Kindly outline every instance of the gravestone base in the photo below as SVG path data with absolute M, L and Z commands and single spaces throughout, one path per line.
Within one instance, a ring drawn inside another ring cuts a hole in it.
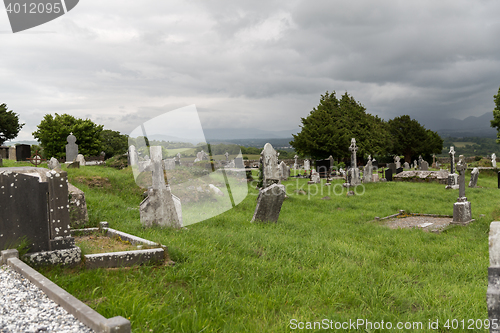
M 140 220 L 143 226 L 147 227 L 156 226 L 179 228 L 183 228 L 182 219 L 181 200 L 171 193 L 170 189 L 166 188 L 155 189 L 151 188 L 148 189 L 148 197 L 140 203 Z
M 453 216 L 453 221 L 449 224 L 453 224 L 466 225 L 473 221 L 475 221 L 471 219 L 471 203 L 467 201 L 467 197 L 460 197 L 456 203 L 454 203 Z
M 48 265 L 56 265 L 71 266 L 79 264 L 81 261 L 81 250 L 78 246 L 74 246 L 70 248 L 56 250 L 31 253 L 24 255 L 22 259 L 32 266 L 38 267 Z

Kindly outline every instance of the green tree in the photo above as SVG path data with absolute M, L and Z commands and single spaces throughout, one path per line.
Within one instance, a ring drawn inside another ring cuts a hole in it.
M 310 112 L 307 118 L 301 118 L 302 126 L 301 132 L 293 136 L 294 140 L 290 142 L 300 156 L 309 156 L 316 159 L 322 159 L 327 158 L 331 155 L 337 158 L 347 158 L 351 155 L 348 149 L 352 138 L 355 138 L 358 148 L 358 156 L 362 157 L 369 154 L 374 155 L 386 154 L 390 144 L 387 125 L 383 120 L 366 112 L 366 108 L 346 92 L 339 100 L 336 96 L 335 90 L 332 94 L 327 92 L 320 98 L 320 104 Z
M 21 129 L 25 124 L 24 123 L 20 124 L 19 121 L 19 116 L 11 110 L 7 111 L 7 104 L 0 104 L 0 146 L 6 141 L 16 138 L 18 134 Z
M 392 140 L 392 149 L 390 152 L 397 155 L 403 154 L 406 162 L 411 163 L 412 156 L 423 154 L 441 153 L 443 146 L 443 141 L 437 133 L 426 129 L 417 120 L 411 119 L 409 115 L 403 115 L 388 121 L 389 129 Z
M 77 139 L 76 144 L 78 144 L 79 153 L 85 156 L 98 156 L 102 150 L 100 135 L 104 125 L 97 125 L 89 119 L 79 119 L 67 114 L 60 115 L 56 113 L 54 118 L 51 114 L 47 114 L 38 126 L 38 130 L 32 133 L 35 138 L 41 143 L 47 157 L 65 158 L 65 147 L 67 143 L 67 137 L 71 132 Z
M 490 126 L 497 129 L 497 138 L 496 142 L 500 144 L 500 88 L 499 88 L 498 92 L 495 96 L 494 94 L 494 99 L 495 107 L 493 111 L 493 115 L 494 119 L 492 121 L 491 119 L 491 124 Z
M 100 139 L 102 146 L 102 151 L 104 151 L 106 155 L 105 154 L 106 159 L 110 158 L 116 155 L 125 154 L 128 149 L 128 135 L 124 135 L 117 131 L 116 131 L 106 129 L 101 131 L 100 135 Z

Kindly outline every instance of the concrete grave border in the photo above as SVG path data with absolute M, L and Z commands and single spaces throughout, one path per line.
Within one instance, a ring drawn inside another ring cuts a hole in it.
M 130 321 L 120 316 L 113 317 L 108 319 L 103 316 L 76 298 L 41 274 L 19 259 L 19 252 L 15 249 L 1 251 L 1 262 L 9 266 L 15 271 L 19 273 L 39 288 L 52 300 L 58 304 L 84 324 L 97 332 L 104 333 L 131 333 L 131 328 Z
M 149 262 L 160 262 L 167 259 L 167 252 L 166 246 L 129 234 L 108 227 L 108 222 L 100 222 L 100 228 L 91 228 L 71 230 L 72 235 L 78 233 L 89 234 L 98 231 L 102 231 L 108 237 L 118 236 L 123 240 L 128 241 L 134 245 L 143 245 L 153 247 L 155 247 L 150 249 L 103 253 L 84 255 L 84 262 L 87 269 L 102 268 L 131 267 L 129 266 L 138 265 Z
M 453 216 L 451 215 L 428 214 L 412 213 L 410 213 L 410 215 L 407 214 L 405 210 L 399 210 L 399 213 L 393 214 L 385 217 L 379 218 L 381 217 L 375 217 L 374 220 L 368 221 L 369 222 L 377 222 L 383 220 L 392 218 L 400 216 L 406 216 L 404 215 L 411 216 L 419 216 L 438 217 L 449 218 L 453 218 Z M 471 222 L 474 221 L 473 219 Z

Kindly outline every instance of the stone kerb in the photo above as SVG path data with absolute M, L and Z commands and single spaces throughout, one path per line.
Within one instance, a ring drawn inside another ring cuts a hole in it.
M 18 251 L 14 249 L 1 251 L 1 262 L 8 265 L 14 270 L 23 276 L 39 288 L 52 300 L 58 304 L 84 324 L 99 333 L 131 333 L 131 322 L 120 316 L 113 317 L 108 319 L 103 316 L 73 296 L 19 259 Z

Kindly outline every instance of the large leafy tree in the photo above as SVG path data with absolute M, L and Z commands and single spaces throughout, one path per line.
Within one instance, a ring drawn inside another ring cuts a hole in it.
M 19 121 L 19 116 L 11 110 L 8 112 L 6 104 L 0 104 L 0 146 L 6 141 L 16 138 L 19 132 L 24 125 L 24 123 L 20 124 Z
M 105 129 L 100 134 L 100 138 L 102 145 L 102 149 L 105 153 L 106 158 L 109 158 L 113 156 L 126 153 L 128 149 L 128 135 L 124 135 L 117 131 Z
M 351 154 L 348 149 L 352 138 L 355 138 L 359 149 L 357 155 L 361 157 L 369 154 L 378 155 L 387 153 L 390 142 L 386 123 L 379 117 L 366 113 L 366 108 L 346 92 L 339 100 L 336 96 L 335 91 L 331 93 L 327 92 L 321 98 L 318 106 L 314 108 L 306 118 L 301 118 L 302 126 L 301 132 L 293 136 L 294 140 L 290 143 L 301 156 L 309 156 L 316 159 L 327 158 L 331 155 L 337 158 L 348 158 Z
M 497 129 L 497 143 L 500 143 L 500 88 L 499 88 L 498 92 L 495 96 L 494 94 L 494 99 L 495 107 L 493 111 L 493 115 L 494 119 L 492 120 L 491 121 L 491 127 L 493 127 Z
M 76 144 L 78 144 L 79 153 L 85 156 L 98 156 L 102 150 L 100 135 L 104 125 L 97 125 L 89 119 L 79 119 L 67 114 L 60 115 L 56 113 L 54 118 L 51 114 L 47 114 L 38 126 L 38 130 L 32 133 L 35 138 L 40 142 L 44 150 L 45 156 L 50 157 L 65 158 L 65 147 L 67 143 L 67 137 L 71 132 L 77 139 Z
M 405 161 L 410 163 L 412 156 L 423 154 L 441 153 L 443 146 L 443 141 L 437 133 L 427 129 L 416 120 L 412 119 L 409 115 L 403 115 L 388 121 L 389 129 L 392 140 L 392 148 L 391 153 L 404 155 Z

